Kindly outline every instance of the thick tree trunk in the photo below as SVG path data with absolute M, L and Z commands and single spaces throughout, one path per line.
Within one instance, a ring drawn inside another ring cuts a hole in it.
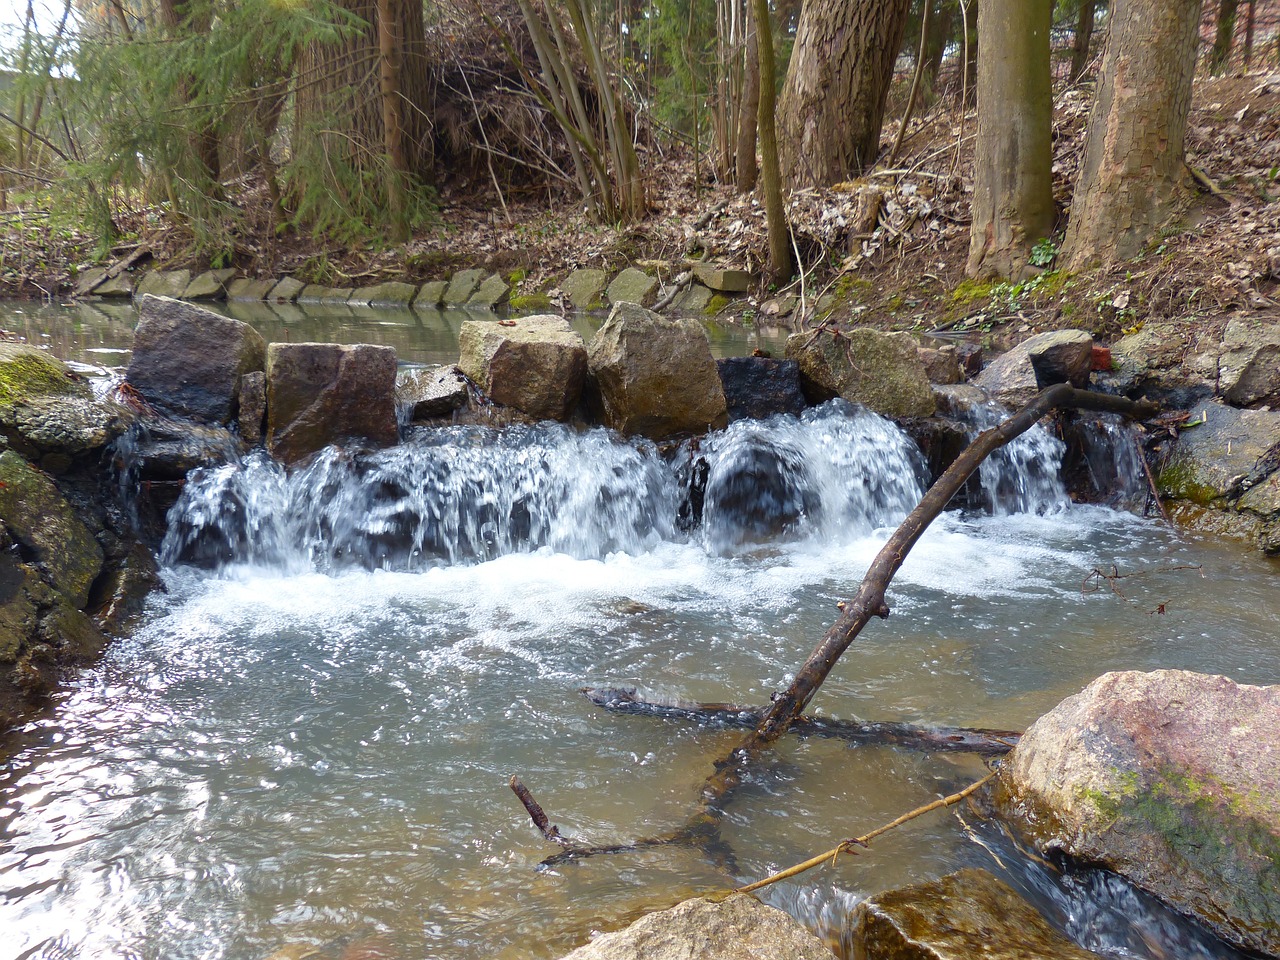
M 954 38 L 954 29 L 958 14 L 958 0 L 930 0 L 933 4 L 933 14 L 926 45 L 925 60 L 926 75 L 931 91 L 936 91 L 938 78 L 947 47 Z
M 207 34 L 211 27 L 211 11 L 207 8 L 202 8 L 193 13 L 187 0 L 162 0 L 160 8 L 162 20 L 169 35 L 175 37 L 188 30 L 201 34 Z M 217 192 L 221 177 L 220 138 L 216 123 L 211 121 L 192 137 L 192 151 Z M 194 98 L 191 90 L 195 79 L 188 77 L 182 82 L 183 94 L 191 103 Z
M 365 24 L 340 43 L 310 45 L 300 57 L 296 103 L 295 137 L 326 136 L 334 150 L 341 150 L 358 169 L 367 167 L 369 158 L 384 154 L 386 145 L 380 68 L 381 54 L 378 33 L 378 0 L 341 0 L 341 6 Z M 421 5 L 413 0 L 388 0 L 390 18 L 397 24 L 401 53 L 399 74 L 403 148 L 406 167 L 411 173 L 428 182 L 431 178 L 434 155 L 428 112 L 429 79 Z
M 1113 0 L 1110 13 L 1110 33 L 1086 137 L 1084 158 L 1075 191 L 1063 257 L 1069 270 L 1079 270 L 1093 263 L 1129 259 L 1137 255 L 1159 227 L 1165 224 L 1184 179 L 1184 141 L 1193 80 L 1201 0 Z
M 1050 61 L 1051 0 L 984 0 L 980 8 L 978 30 L 985 52 L 978 70 L 978 115 L 971 238 L 967 271 L 970 276 L 1019 278 L 1027 268 L 1032 244 L 1052 233 L 1055 217 L 1052 189 L 1052 103 Z
M 851 177 L 873 163 L 878 152 L 885 103 L 895 61 L 904 37 L 909 0 L 807 0 L 802 10 L 796 40 L 781 99 L 782 168 L 787 183 L 792 187 L 831 184 Z
M 1090 61 L 1090 49 L 1096 14 L 1096 0 L 1079 0 L 1078 18 L 1073 41 L 1071 76 L 1072 81 L 1078 81 L 1086 71 Z
M 1238 8 L 1238 0 L 1220 0 L 1218 8 L 1214 42 L 1210 56 L 1210 68 L 1215 73 L 1221 73 L 1231 58 Z
M 1243 62 L 1246 69 L 1251 65 L 1253 47 L 1255 34 L 1256 16 L 1256 0 L 1248 0 L 1246 18 L 1246 25 L 1243 50 Z
M 388 207 L 392 229 L 392 239 L 396 242 L 405 242 L 410 235 L 405 196 L 406 186 L 405 180 L 409 171 L 404 145 L 404 133 L 401 98 L 401 45 L 398 25 L 393 10 L 394 0 L 377 0 L 378 15 L 379 63 L 384 145 L 389 166 L 387 186 Z

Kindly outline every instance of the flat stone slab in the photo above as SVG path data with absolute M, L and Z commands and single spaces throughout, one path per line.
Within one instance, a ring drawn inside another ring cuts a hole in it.
M 412 307 L 437 308 L 442 304 L 444 295 L 448 285 L 448 281 L 429 281 L 421 285 L 417 294 L 411 303 Z
M 128 298 L 134 295 L 134 277 L 127 272 L 123 272 L 112 278 L 108 278 L 95 287 L 93 294 L 98 297 L 109 298 Z
M 231 281 L 227 286 L 227 299 L 238 301 L 260 301 L 265 300 L 267 296 L 276 285 L 278 281 L 274 279 L 260 280 L 245 278 L 238 278 Z
M 510 287 L 499 274 L 493 273 L 478 286 L 475 292 L 468 300 L 466 305 L 470 308 L 492 309 L 508 301 L 510 294 Z
M 599 310 L 605 307 L 603 296 L 609 281 L 609 277 L 606 271 L 597 269 L 578 269 L 570 273 L 558 286 L 574 307 L 580 310 Z
M 181 298 L 190 283 L 191 275 L 190 270 L 183 269 L 171 271 L 153 270 L 143 276 L 135 285 L 135 292 L 137 296 L 150 295 L 174 298 Z
M 442 300 L 443 305 L 461 306 L 466 303 L 473 295 L 485 276 L 485 271 L 477 269 L 460 270 L 452 276 L 445 290 Z
M 299 295 L 306 285 L 301 281 L 292 277 L 284 277 L 279 280 L 270 290 L 265 297 L 267 301 L 275 303 L 291 303 L 296 301 Z
M 353 305 L 364 305 L 378 307 L 393 307 L 407 308 L 418 294 L 418 287 L 413 284 L 392 281 L 354 290 L 347 301 Z
M 655 302 L 659 283 L 656 278 L 634 267 L 628 267 L 616 276 L 607 288 L 607 297 L 611 304 L 626 302 L 646 307 L 650 306 Z
M 733 269 L 721 269 L 708 264 L 695 264 L 692 269 L 697 280 L 713 291 L 730 294 L 740 294 L 745 293 L 749 290 L 754 279 L 751 274 L 745 271 Z
M 194 277 L 184 291 L 181 298 L 188 300 L 224 300 L 226 296 L 226 284 L 236 276 L 237 272 L 233 267 L 206 271 Z

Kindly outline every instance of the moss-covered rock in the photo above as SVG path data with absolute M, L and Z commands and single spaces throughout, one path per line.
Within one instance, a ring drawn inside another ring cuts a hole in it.
M 856 329 L 847 334 L 826 330 L 798 333 L 787 339 L 786 356 L 798 362 L 805 393 L 811 403 L 819 403 L 838 397 L 867 406 L 871 410 L 889 417 L 931 416 L 935 410 L 935 399 L 914 339 L 904 334 L 887 334 L 865 329 Z
M 1000 773 L 997 803 L 1043 853 L 1060 852 L 1108 867 L 1183 912 L 1192 915 L 1230 942 L 1270 956 L 1280 954 L 1280 686 L 1241 686 L 1227 678 L 1164 669 L 1151 673 L 1106 673 L 1079 694 L 1064 701 L 1030 727 Z
M 562 292 L 577 310 L 598 310 L 604 307 L 603 296 L 609 280 L 608 274 L 604 270 L 592 269 L 578 269 L 569 274 L 559 285 Z
M 60 361 L 40 350 L 24 344 L 0 342 L 0 405 L 24 403 L 36 397 L 52 396 L 89 398 L 93 394 L 88 384 Z

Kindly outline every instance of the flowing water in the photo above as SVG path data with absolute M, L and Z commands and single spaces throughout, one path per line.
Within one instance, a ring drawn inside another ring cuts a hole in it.
M 52 712 L 16 734 L 0 786 L 0 955 L 24 958 L 264 958 L 290 945 L 358 943 L 406 958 L 553 957 L 636 912 L 766 875 L 979 778 L 985 767 L 973 757 L 789 737 L 731 802 L 724 832 L 737 860 L 729 870 L 695 850 L 670 846 L 540 871 L 550 847 L 506 787 L 518 773 L 565 833 L 607 843 L 661 832 L 682 822 L 711 763 L 740 732 L 601 712 L 578 693 L 583 686 L 623 686 L 666 698 L 763 704 L 806 656 L 891 530 L 922 492 L 924 463 L 912 443 L 889 422 L 836 402 L 795 418 L 739 424 L 678 451 L 560 427 L 437 430 L 372 456 L 334 452 L 292 476 L 256 457 L 191 478 L 163 546 L 166 587 L 136 632 L 75 681 Z M 1056 476 L 1062 445 L 1037 429 L 981 476 L 988 512 L 944 515 L 915 547 L 889 593 L 893 616 L 873 623 L 837 666 L 813 707 L 832 717 L 1020 728 L 1107 669 L 1183 668 L 1225 673 L 1241 682 L 1280 683 L 1280 570 L 1241 547 L 1197 540 L 1126 512 L 1070 505 Z M 933 814 L 881 837 L 872 848 L 761 894 L 839 944 L 848 910 L 864 895 L 972 864 L 1011 881 L 1084 946 L 1114 957 L 1230 958 L 1235 954 L 1114 879 L 1092 871 L 1057 872 L 1024 856 L 995 826 L 966 810 Z

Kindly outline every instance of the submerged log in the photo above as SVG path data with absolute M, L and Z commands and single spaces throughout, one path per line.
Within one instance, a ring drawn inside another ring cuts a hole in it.
M 938 726 L 923 726 L 900 722 L 849 721 L 801 715 L 791 724 L 790 729 L 794 734 L 847 740 L 862 745 L 893 745 L 938 752 L 965 752 L 988 756 L 1002 756 L 1018 743 L 1021 734 L 1016 731 Z M 611 688 L 584 688 L 582 692 L 593 703 L 611 712 L 685 721 L 723 727 L 756 727 L 767 712 L 763 708 L 717 703 L 652 701 L 638 698 L 635 690 Z

